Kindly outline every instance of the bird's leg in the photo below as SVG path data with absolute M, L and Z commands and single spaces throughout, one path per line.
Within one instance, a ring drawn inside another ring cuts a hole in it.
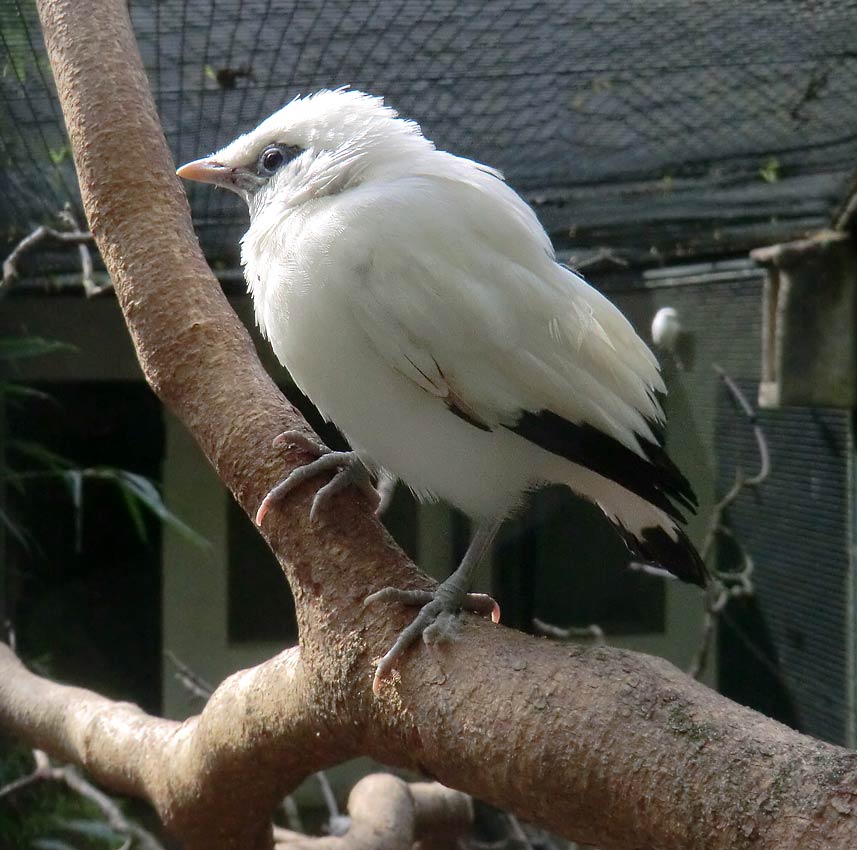
M 364 605 L 382 601 L 393 601 L 408 605 L 423 605 L 413 621 L 402 631 L 393 645 L 377 664 L 372 690 L 377 694 L 380 689 L 380 684 L 389 674 L 407 648 L 421 635 L 426 645 L 453 637 L 459 612 L 464 610 L 491 617 L 493 622 L 499 622 L 500 611 L 496 602 L 488 595 L 468 592 L 474 570 L 499 529 L 502 521 L 495 521 L 478 527 L 458 568 L 432 592 L 415 590 L 409 591 L 388 587 L 374 593 L 364 599 Z
M 274 448 L 289 444 L 297 446 L 317 456 L 315 460 L 295 469 L 266 495 L 256 512 L 256 524 L 260 525 L 271 506 L 304 482 L 325 472 L 335 471 L 333 478 L 318 490 L 313 500 L 309 517 L 315 522 L 326 500 L 349 485 L 355 485 L 366 495 L 374 509 L 379 504 L 380 496 L 372 483 L 370 473 L 354 451 L 343 452 L 333 451 L 318 443 L 301 431 L 286 431 L 277 436 L 273 442 Z

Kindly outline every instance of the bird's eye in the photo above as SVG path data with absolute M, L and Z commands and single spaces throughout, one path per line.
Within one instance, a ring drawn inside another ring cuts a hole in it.
M 258 160 L 258 169 L 260 173 L 268 176 L 272 175 L 287 162 L 290 161 L 300 154 L 301 150 L 295 146 L 272 145 L 264 150 Z

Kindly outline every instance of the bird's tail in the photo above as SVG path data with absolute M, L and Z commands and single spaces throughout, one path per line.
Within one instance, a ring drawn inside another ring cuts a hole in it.
M 615 527 L 633 556 L 631 567 L 657 574 L 667 574 L 704 587 L 708 578 L 708 572 L 699 554 L 677 521 L 660 508 L 615 482 L 575 464 L 567 482 L 573 491 L 598 505 Z
M 708 571 L 697 550 L 684 531 L 671 520 L 667 521 L 667 528 L 661 525 L 648 526 L 639 533 L 631 532 L 616 520 L 611 520 L 633 556 L 633 560 L 629 564 L 632 568 L 659 575 L 667 574 L 704 587 L 708 579 Z

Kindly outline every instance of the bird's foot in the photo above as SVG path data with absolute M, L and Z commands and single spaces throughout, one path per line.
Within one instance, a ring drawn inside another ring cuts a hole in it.
M 500 621 L 500 608 L 496 601 L 486 594 L 467 593 L 452 576 L 433 591 L 409 590 L 387 587 L 372 594 L 364 599 L 364 605 L 380 602 L 396 602 L 410 606 L 422 606 L 416 617 L 399 635 L 392 647 L 378 662 L 373 681 L 373 692 L 377 695 L 380 691 L 383 680 L 388 677 L 408 647 L 421 636 L 426 645 L 431 646 L 437 643 L 454 639 L 457 632 L 459 614 L 462 610 L 490 617 L 495 624 Z
M 328 483 L 319 488 L 313 500 L 310 512 L 310 520 L 316 521 L 323 506 L 332 496 L 351 485 L 356 485 L 367 497 L 374 510 L 378 505 L 381 498 L 372 483 L 370 473 L 354 451 L 342 452 L 332 451 L 317 442 L 301 431 L 284 431 L 273 440 L 273 447 L 288 445 L 297 446 L 316 456 L 315 460 L 295 469 L 266 495 L 256 513 L 255 523 L 259 526 L 274 503 L 308 480 L 325 472 L 336 471 Z

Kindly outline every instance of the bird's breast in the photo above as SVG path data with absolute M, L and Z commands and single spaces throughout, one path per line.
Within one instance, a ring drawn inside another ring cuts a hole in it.
M 257 244 L 263 249 L 246 266 L 260 275 L 252 294 L 258 317 L 280 362 L 287 368 L 299 389 L 344 433 L 354 449 L 372 465 L 389 470 L 419 494 L 441 497 L 474 517 L 491 517 L 508 511 L 532 481 L 544 477 L 536 467 L 542 462 L 535 450 L 506 429 L 484 430 L 449 410 L 443 400 L 401 373 L 357 318 L 358 291 L 369 289 L 380 298 L 381 310 L 393 281 L 404 287 L 418 268 L 403 268 L 396 252 L 390 259 L 390 228 L 360 226 L 368 209 L 358 207 L 359 193 L 352 199 L 332 199 L 314 204 L 302 218 L 293 218 Z M 375 215 L 391 208 L 374 198 L 369 212 Z
M 513 507 L 532 479 L 534 459 L 508 431 L 485 432 L 452 414 L 442 401 L 398 373 L 379 355 L 349 311 L 347 300 L 328 290 L 292 289 L 288 305 L 269 304 L 270 315 L 266 317 L 269 337 L 278 358 L 287 369 L 297 386 L 317 407 L 324 417 L 335 424 L 370 466 L 389 470 L 421 497 L 442 498 L 474 517 L 503 515 Z M 288 314 L 287 323 L 278 319 Z

